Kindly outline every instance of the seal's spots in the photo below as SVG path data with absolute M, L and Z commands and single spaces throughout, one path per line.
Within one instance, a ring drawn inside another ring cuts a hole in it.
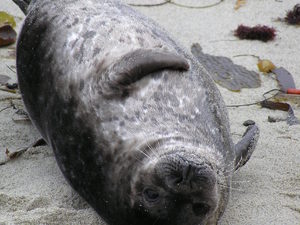
M 96 47 L 93 52 L 93 57 L 94 57 L 100 53 L 101 49 L 97 47 Z
M 76 191 L 111 225 L 177 225 L 216 224 L 224 211 L 229 195 L 232 173 L 247 162 L 253 151 L 258 138 L 258 129 L 255 124 L 249 124 L 241 141 L 235 147 L 231 138 L 226 109 L 223 101 L 210 76 L 189 53 L 173 40 L 154 22 L 116 0 L 91 0 L 87 1 L 75 0 L 36 0 L 31 3 L 17 44 L 17 68 L 20 90 L 27 110 L 34 124 L 48 144 L 53 148 L 57 162 L 65 177 Z M 26 1 L 16 0 L 26 13 L 29 0 L 21 6 Z
M 88 39 L 93 37 L 97 34 L 96 33 L 95 31 L 88 31 L 84 34 L 83 35 L 82 37 L 85 39 Z
M 79 18 L 75 18 L 72 24 L 73 26 L 77 24 L 78 24 L 79 20 Z

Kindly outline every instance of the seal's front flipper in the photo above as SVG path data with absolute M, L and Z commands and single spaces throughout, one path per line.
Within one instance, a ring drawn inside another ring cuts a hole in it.
M 125 90 L 132 84 L 136 82 L 146 76 L 150 74 L 164 69 L 175 70 L 189 70 L 189 65 L 186 59 L 174 53 L 161 50 L 157 49 L 139 49 L 125 55 L 119 60 L 107 69 L 105 75 L 105 87 L 104 94 L 109 96 L 113 95 L 117 95 L 121 92 Z
M 247 121 L 243 124 L 248 127 L 247 128 L 247 129 L 243 135 L 243 137 L 235 146 L 235 151 L 236 155 L 235 162 L 235 170 L 236 170 L 244 165 L 250 158 L 256 146 L 259 136 L 259 130 L 254 121 Z

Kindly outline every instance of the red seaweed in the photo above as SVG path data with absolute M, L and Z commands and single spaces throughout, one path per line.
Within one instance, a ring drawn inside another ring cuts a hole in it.
M 288 23 L 294 25 L 300 25 L 300 4 L 296 4 L 292 10 L 288 11 L 285 18 L 283 19 Z
M 275 33 L 276 31 L 274 28 L 263 25 L 259 25 L 252 27 L 245 26 L 243 25 L 239 25 L 237 29 L 234 31 L 234 35 L 241 39 L 256 40 L 260 40 L 266 42 L 274 39 L 276 35 Z

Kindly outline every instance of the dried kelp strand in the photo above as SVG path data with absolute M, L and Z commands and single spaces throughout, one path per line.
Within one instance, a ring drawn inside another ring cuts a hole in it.
M 291 106 L 287 103 L 276 102 L 265 100 L 260 103 L 260 105 L 264 108 L 266 108 L 274 110 L 279 110 L 288 112 L 287 120 L 288 125 L 292 125 L 299 124 L 299 122 L 298 118 L 295 117 L 294 112 Z
M 288 111 L 290 106 L 289 104 L 285 103 L 276 102 L 265 100 L 260 103 L 260 105 L 264 108 L 266 108 L 274 110 Z

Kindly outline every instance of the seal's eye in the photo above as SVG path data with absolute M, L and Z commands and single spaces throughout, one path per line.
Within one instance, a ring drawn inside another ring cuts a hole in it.
M 193 210 L 195 215 L 198 216 L 204 215 L 208 213 L 210 209 L 210 206 L 204 203 L 196 203 L 198 204 L 193 204 Z
M 156 191 L 152 189 L 148 188 L 146 188 L 143 192 L 144 197 L 146 200 L 146 201 L 154 203 L 152 202 L 155 202 L 159 200 L 159 193 Z

